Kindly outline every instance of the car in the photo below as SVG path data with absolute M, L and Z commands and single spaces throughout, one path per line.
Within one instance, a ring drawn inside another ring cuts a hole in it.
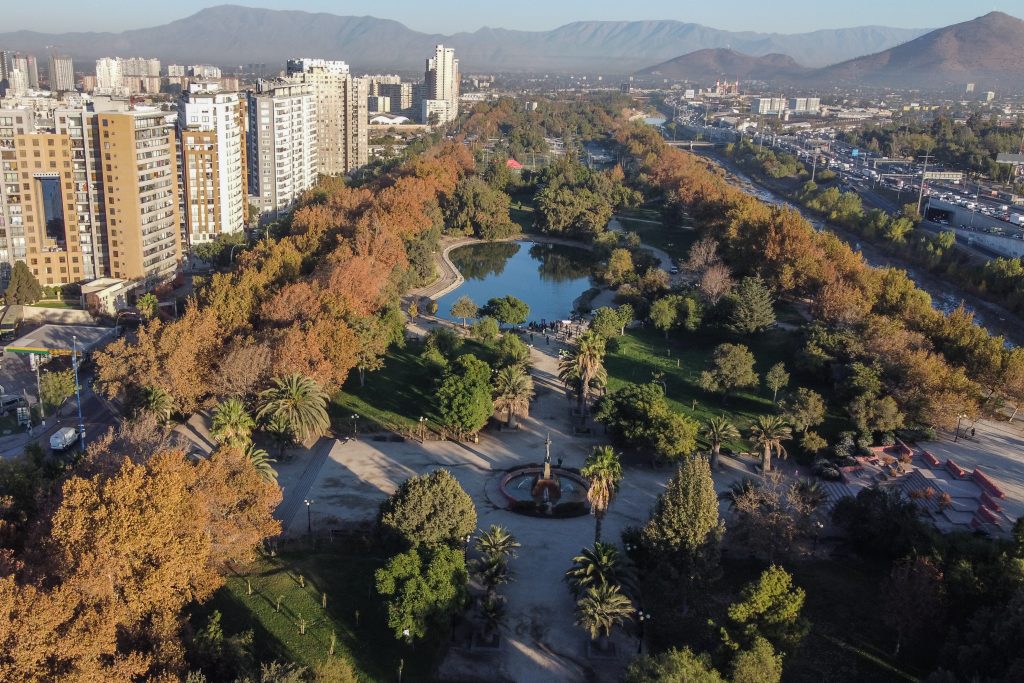
M 678 267 L 673 267 L 669 270 L 670 274 L 675 275 L 679 273 L 680 272 Z

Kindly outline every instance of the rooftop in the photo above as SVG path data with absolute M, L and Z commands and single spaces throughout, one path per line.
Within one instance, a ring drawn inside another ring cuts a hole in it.
M 4 351 L 9 353 L 49 355 L 68 355 L 76 345 L 81 352 L 89 352 L 113 339 L 116 333 L 115 328 L 101 327 L 97 326 L 46 324 L 19 338 L 4 347 Z

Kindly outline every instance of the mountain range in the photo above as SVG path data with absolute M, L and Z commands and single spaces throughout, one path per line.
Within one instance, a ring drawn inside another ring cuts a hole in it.
M 694 51 L 641 70 L 639 74 L 699 82 L 721 79 L 755 80 L 818 86 L 840 85 L 934 89 L 974 82 L 985 88 L 1024 88 L 1024 70 L 1020 67 L 1024 51 L 1024 21 L 1000 12 L 992 12 L 973 20 L 932 31 L 894 47 L 818 69 L 807 68 L 785 54 L 754 56 L 733 50 L 715 49 Z
M 682 54 L 709 48 L 729 48 L 751 56 L 784 54 L 807 66 L 819 67 L 889 48 L 924 34 L 927 29 L 906 29 L 871 26 L 790 34 L 724 31 L 696 24 L 673 21 L 584 21 L 571 23 L 549 31 L 522 31 L 493 28 L 447 35 L 420 33 L 392 20 L 287 10 L 270 10 L 222 4 L 161 26 L 113 33 L 86 32 L 54 34 L 26 31 L 0 32 L 0 48 L 39 53 L 57 49 L 82 60 L 106 56 L 152 56 L 171 63 L 211 63 L 224 66 L 263 62 L 270 68 L 293 56 L 311 56 L 346 60 L 357 69 L 420 70 L 436 42 L 456 49 L 463 71 L 540 71 L 626 74 Z

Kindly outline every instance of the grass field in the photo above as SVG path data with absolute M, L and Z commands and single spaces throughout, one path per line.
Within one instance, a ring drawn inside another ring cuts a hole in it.
M 664 250 L 676 261 L 685 259 L 692 244 L 698 238 L 695 230 L 685 230 L 679 227 L 672 227 L 664 225 L 661 212 L 654 209 L 640 208 L 616 212 L 616 217 L 622 225 L 625 230 L 637 233 L 644 243 Z
M 76 299 L 43 299 L 31 305 L 39 308 L 62 309 L 80 309 L 80 302 Z
M 411 681 L 430 681 L 442 653 L 441 641 L 427 641 L 411 646 L 398 641 L 387 626 L 385 608 L 374 587 L 373 573 L 387 558 L 340 543 L 318 550 L 285 552 L 276 557 L 262 559 L 246 573 L 232 576 L 212 600 L 194 613 L 193 622 L 201 626 L 212 609 L 220 611 L 225 634 L 233 634 L 252 629 L 254 637 L 254 651 L 261 662 L 292 661 L 314 668 L 329 657 L 332 633 L 336 640 L 334 656 L 348 659 L 363 678 L 374 681 L 396 681 L 399 660 L 404 660 L 404 679 Z M 305 633 L 300 633 L 300 621 L 306 621 Z M 321 600 L 326 592 L 326 609 Z

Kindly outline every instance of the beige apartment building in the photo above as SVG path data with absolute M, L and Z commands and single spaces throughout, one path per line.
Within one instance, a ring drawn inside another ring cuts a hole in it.
M 291 81 L 310 85 L 316 100 L 317 118 L 317 141 L 320 173 L 327 175 L 339 175 L 348 173 L 368 163 L 368 80 L 361 78 L 352 78 L 346 62 L 320 59 L 302 58 L 287 61 L 287 74 Z

